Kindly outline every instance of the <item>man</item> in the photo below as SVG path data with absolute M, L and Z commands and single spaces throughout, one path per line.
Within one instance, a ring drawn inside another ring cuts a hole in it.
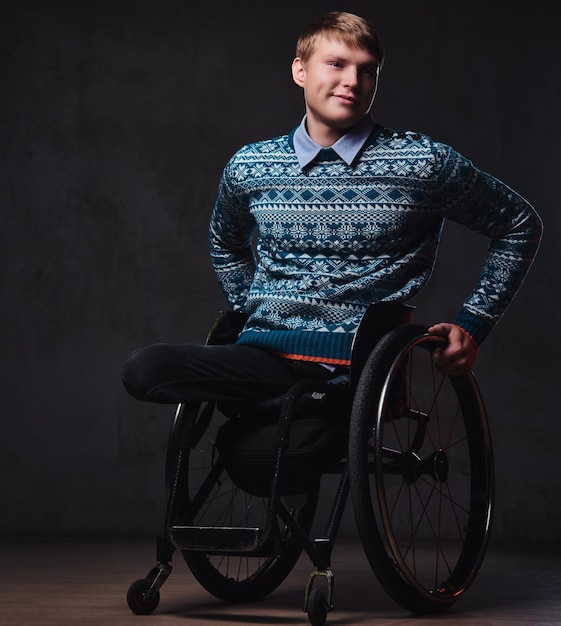
M 138 399 L 167 403 L 207 400 L 253 401 L 280 394 L 300 377 L 326 378 L 349 366 L 352 341 L 363 313 L 373 301 L 407 301 L 423 287 L 431 273 L 444 220 L 451 219 L 489 238 L 490 245 L 477 283 L 453 322 L 434 323 L 428 331 L 446 338 L 447 346 L 434 352 L 435 363 L 444 374 L 464 374 L 474 366 L 479 346 L 505 311 L 522 282 L 536 254 L 542 231 L 541 220 L 527 201 L 499 180 L 479 169 L 452 148 L 419 133 L 394 131 L 374 122 L 370 115 L 384 58 L 382 43 L 371 24 L 356 15 L 335 11 L 311 23 L 300 36 L 292 69 L 293 80 L 304 92 L 305 115 L 300 125 L 289 134 L 244 146 L 230 160 L 224 170 L 210 224 L 210 251 L 217 278 L 232 309 L 245 312 L 249 317 L 235 344 L 220 346 L 154 344 L 133 353 L 123 367 L 123 384 Z M 256 235 L 256 252 L 251 244 Z

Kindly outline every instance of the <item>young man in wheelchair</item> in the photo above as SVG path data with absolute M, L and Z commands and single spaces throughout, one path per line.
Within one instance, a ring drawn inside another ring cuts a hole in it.
M 384 60 L 383 45 L 371 24 L 356 15 L 335 11 L 311 23 L 299 38 L 292 67 L 293 80 L 303 91 L 306 112 L 300 124 L 288 134 L 244 146 L 232 156 L 223 171 L 209 228 L 210 254 L 217 278 L 232 310 L 245 313 L 248 318 L 235 342 L 226 345 L 154 344 L 135 351 L 123 365 L 123 383 L 130 394 L 141 400 L 163 403 L 185 403 L 212 400 L 249 403 L 280 395 L 300 378 L 328 379 L 349 367 L 353 337 L 369 304 L 384 301 L 406 302 L 424 286 L 431 273 L 444 220 L 449 219 L 489 238 L 489 246 L 478 280 L 454 320 L 432 325 L 428 332 L 446 338 L 446 347 L 435 349 L 433 358 L 442 373 L 455 375 L 470 372 L 482 342 L 505 311 L 520 286 L 537 252 L 542 228 L 540 219 L 526 199 L 449 147 L 419 132 L 393 130 L 372 119 L 371 110 Z M 251 246 L 256 234 L 256 253 Z

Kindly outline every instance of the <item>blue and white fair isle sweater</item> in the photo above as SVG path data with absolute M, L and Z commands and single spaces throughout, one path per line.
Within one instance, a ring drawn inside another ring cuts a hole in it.
M 426 284 L 433 267 L 445 217 L 489 238 L 490 244 L 481 274 L 455 321 L 480 344 L 503 314 L 533 261 L 541 235 L 541 220 L 528 202 L 506 185 L 481 170 L 450 147 L 418 133 L 393 131 L 376 124 L 362 151 L 349 167 L 332 149 L 323 149 L 312 164 L 301 169 L 294 150 L 293 133 L 244 146 L 230 159 L 223 172 L 209 230 L 211 257 L 219 282 L 232 309 L 246 311 L 250 317 L 237 343 L 263 347 L 292 358 L 348 365 L 354 332 L 369 304 L 382 301 L 407 301 Z

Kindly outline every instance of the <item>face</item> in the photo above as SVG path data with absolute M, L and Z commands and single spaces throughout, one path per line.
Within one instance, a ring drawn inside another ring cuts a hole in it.
M 298 58 L 294 60 L 292 68 L 294 80 L 304 91 L 309 136 L 320 143 L 316 137 L 330 138 L 335 140 L 363 119 L 369 112 L 376 90 L 378 79 L 378 62 L 366 49 L 352 47 L 340 40 L 322 37 L 313 54 L 305 64 Z

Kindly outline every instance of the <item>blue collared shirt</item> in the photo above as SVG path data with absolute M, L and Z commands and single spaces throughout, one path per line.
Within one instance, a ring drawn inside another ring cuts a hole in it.
M 350 166 L 374 129 L 375 124 L 370 116 L 366 116 L 366 118 L 346 133 L 333 144 L 330 148 L 336 152 L 338 156 L 342 159 Z M 300 167 L 303 168 L 310 164 L 317 156 L 323 148 L 311 139 L 306 129 L 306 116 L 304 116 L 300 124 L 296 129 L 293 137 L 294 147 Z

